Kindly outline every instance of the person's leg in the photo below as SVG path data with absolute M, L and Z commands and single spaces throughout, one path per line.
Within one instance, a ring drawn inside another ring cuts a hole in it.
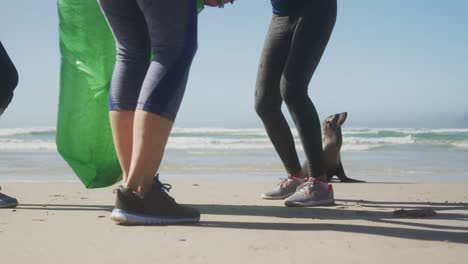
M 0 83 L 0 116 L 1 116 L 10 103 L 13 97 L 13 92 L 16 87 L 18 83 L 18 74 L 14 65 L 8 55 L 1 42 L 0 43 L 0 76 L 1 74 Z M 18 206 L 18 201 L 14 198 L 4 194 L 0 193 L 0 208 L 12 208 Z M 1 192 L 1 185 L 0 190 Z
M 135 3 L 139 8 L 147 26 L 147 32 L 153 57 L 149 66 L 144 72 L 145 76 L 136 102 L 132 96 L 132 106 L 135 110 L 131 132 L 124 132 L 124 136 L 132 136 L 131 153 L 127 181 L 116 190 L 116 205 L 111 215 L 111 219 L 122 224 L 165 224 L 195 222 L 199 221 L 200 215 L 197 210 L 177 204 L 173 198 L 168 195 L 169 185 L 161 183 L 155 175 L 159 168 L 171 128 L 177 114 L 185 89 L 192 60 L 196 51 L 197 31 L 197 13 L 195 0 L 175 0 L 171 1 L 155 0 L 139 0 L 130 2 Z
M 285 200 L 285 206 L 306 206 L 329 205 L 334 204 L 334 195 L 332 186 L 326 182 L 327 180 L 323 167 L 323 153 L 320 121 L 316 110 L 308 95 L 308 87 L 310 80 L 318 65 L 326 47 L 335 23 L 336 15 L 336 0 L 329 1 L 313 1 L 307 2 L 295 30 L 291 49 L 281 82 L 281 92 L 298 130 L 304 149 L 305 153 L 310 165 L 310 175 L 316 179 L 300 185 L 296 192 Z
M 290 29 L 291 27 L 291 17 L 286 17 L 274 16 L 271 23 L 264 46 L 259 65 L 256 84 L 255 101 L 255 108 L 258 115 L 261 119 L 268 135 L 275 149 L 282 161 L 288 174 L 299 174 L 301 170 L 301 166 L 297 154 L 293 137 L 289 126 L 281 110 L 282 100 L 280 93 L 280 81 L 289 51 L 293 33 Z
M 135 112 L 131 111 L 110 111 L 109 115 L 110 117 L 113 138 L 116 151 L 122 171 L 122 178 L 123 184 L 126 184 L 128 177 L 131 161 L 132 156 L 133 138 L 133 125 Z
M 281 95 L 286 104 L 295 124 L 303 146 L 305 153 L 310 165 L 310 175 L 315 178 L 319 178 L 326 181 L 323 169 L 323 156 L 321 126 L 320 120 L 314 105 L 308 95 L 308 87 L 311 79 L 318 65 L 326 47 L 335 23 L 336 15 L 336 1 L 332 0 L 330 1 L 311 1 L 306 3 L 302 16 L 299 19 L 295 28 L 291 48 L 281 81 Z
M 192 0 L 174 0 L 170 1 L 158 0 L 136 0 L 145 17 L 149 32 L 153 57 L 141 90 L 135 115 L 132 160 L 127 187 L 134 189 L 137 187 L 142 194 L 150 189 L 154 176 L 158 170 L 163 156 L 166 144 L 184 94 L 192 61 L 197 48 L 197 24 L 196 1 Z
M 137 190 L 141 193 L 145 193 L 149 191 L 154 177 L 158 170 L 161 162 L 172 126 L 172 121 L 161 116 L 148 112 L 139 110 L 135 112 L 134 127 L 132 159 L 127 187 L 132 189 Z
M 1 42 L 0 43 L 0 73 L 2 77 L 0 79 L 0 116 L 1 116 L 10 103 L 13 97 L 13 92 L 16 87 L 18 83 L 18 74 L 16 69 L 14 65 L 8 55 Z
M 99 0 L 99 3 L 114 36 L 116 45 L 116 61 L 110 86 L 109 100 L 110 118 L 115 148 L 117 153 L 122 170 L 123 176 L 123 183 L 126 184 L 131 162 L 133 143 L 133 130 L 134 116 L 140 90 L 150 63 L 150 42 L 148 37 L 147 28 L 143 15 L 135 1 L 121 0 Z
M 263 49 L 259 65 L 256 85 L 255 102 L 256 111 L 263 123 L 268 135 L 286 170 L 289 175 L 288 179 L 283 180 L 271 191 L 262 194 L 262 198 L 267 199 L 283 199 L 294 193 L 296 187 L 302 183 L 301 176 L 301 167 L 296 150 L 294 140 L 289 126 L 281 110 L 282 100 L 280 93 L 280 81 L 289 52 L 293 34 L 291 28 L 296 18 L 284 16 L 273 16 Z

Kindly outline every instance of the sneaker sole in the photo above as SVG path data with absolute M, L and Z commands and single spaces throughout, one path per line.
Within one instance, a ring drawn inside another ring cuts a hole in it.
M 330 206 L 335 205 L 335 200 L 333 199 L 327 199 L 329 200 L 313 201 L 300 202 L 294 201 L 288 201 L 286 200 L 284 204 L 288 207 L 303 207 L 322 206 Z
M 18 202 L 16 201 L 14 201 L 12 202 L 0 204 L 0 208 L 6 209 L 9 208 L 14 208 L 18 206 Z
M 281 196 L 268 196 L 264 194 L 261 195 L 261 198 L 265 200 L 283 200 L 291 196 L 293 193 L 289 194 L 288 194 Z
M 167 225 L 176 224 L 195 223 L 200 221 L 200 217 L 188 218 L 177 218 L 159 217 L 143 215 L 131 213 L 123 210 L 117 209 L 113 209 L 110 218 L 119 224 L 124 225 Z

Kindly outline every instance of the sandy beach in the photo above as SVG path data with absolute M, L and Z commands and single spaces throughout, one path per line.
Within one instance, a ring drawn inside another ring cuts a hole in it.
M 468 45 L 468 1 L 314 1 L 300 0 L 238 1 L 223 8 L 200 7 L 228 1 L 197 1 L 198 16 L 194 4 L 176 5 L 174 1 L 101 1 L 91 0 L 25 1 L 3 0 L 0 8 L 0 192 L 18 199 L 17 208 L 0 209 L 0 264 L 383 264 L 468 264 Z M 86 189 L 78 178 L 119 176 L 119 163 L 112 146 L 132 157 L 130 166 L 132 178 L 147 175 L 145 165 L 158 165 L 149 175 L 160 174 L 161 182 L 171 184 L 170 194 L 178 203 L 196 207 L 202 213 L 200 222 L 192 225 L 128 226 L 118 225 L 110 219 L 115 200 L 116 185 L 100 189 Z M 262 200 L 261 194 L 274 188 L 282 177 L 297 174 L 306 160 L 319 172 L 322 161 L 325 173 L 334 172 L 333 163 L 349 177 L 366 183 L 334 183 L 336 205 L 308 208 L 287 208 L 282 201 Z M 420 217 L 401 215 L 401 211 L 430 212 Z M 148 114 L 131 115 L 135 105 Z M 323 126 L 321 150 L 318 137 L 319 122 Z M 126 111 L 121 115 L 109 116 L 109 111 Z M 170 134 L 164 148 L 160 148 L 170 127 Z M 158 150 L 164 150 L 163 159 L 159 160 Z
M 135 227 L 119 226 L 110 221 L 109 216 L 114 199 L 111 188 L 95 190 L 85 190 L 80 183 L 1 183 L 8 193 L 18 198 L 21 204 L 15 209 L 0 210 L 0 259 L 2 263 L 193 263 L 309 263 L 317 261 L 331 263 L 466 263 L 468 256 L 468 184 L 380 183 L 352 184 L 334 184 L 337 201 L 337 206 L 316 208 L 285 208 L 280 201 L 266 201 L 259 199 L 259 193 L 276 183 L 272 181 L 251 181 L 245 182 L 224 180 L 208 181 L 193 180 L 181 181 L 172 181 L 173 189 L 171 193 L 181 203 L 192 204 L 202 211 L 202 220 L 200 224 L 188 226 L 165 226 Z M 430 207 L 437 212 L 437 216 L 421 219 L 399 218 L 393 214 L 394 210 L 425 208 Z

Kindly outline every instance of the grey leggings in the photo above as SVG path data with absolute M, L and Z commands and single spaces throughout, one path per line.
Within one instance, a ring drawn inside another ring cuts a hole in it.
M 266 130 L 276 150 L 289 174 L 298 174 L 301 170 L 301 165 L 299 161 L 291 131 L 281 109 L 282 102 L 285 102 L 298 131 L 305 153 L 310 165 L 310 176 L 317 177 L 323 175 L 323 154 L 320 121 L 316 110 L 308 95 L 308 87 L 313 74 L 317 67 L 331 35 L 336 19 L 337 5 L 336 0 L 315 0 L 306 2 L 304 7 L 299 14 L 288 16 L 273 16 L 262 54 L 259 67 L 256 86 L 256 110 L 263 122 Z
M 191 64 L 197 48 L 197 15 L 196 0 L 98 0 L 99 4 L 115 38 L 117 53 L 117 57 L 110 88 L 109 105 L 110 111 L 125 110 L 129 111 L 142 110 L 162 116 L 172 121 L 176 118 L 185 90 Z

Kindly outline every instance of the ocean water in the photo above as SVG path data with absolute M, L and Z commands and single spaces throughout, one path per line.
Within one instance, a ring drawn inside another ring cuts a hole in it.
M 374 182 L 464 182 L 468 180 L 468 129 L 396 129 L 343 128 L 342 161 L 348 176 Z M 234 178 L 242 180 L 280 178 L 285 176 L 284 170 L 264 130 L 260 129 L 191 128 L 174 128 L 169 141 L 161 170 L 161 174 L 180 178 L 189 177 L 205 177 L 213 179 Z M 77 181 L 76 177 L 57 152 L 55 142 L 55 128 L 0 129 L 0 181 Z M 304 161 L 303 153 L 296 130 L 293 131 L 299 156 Z

